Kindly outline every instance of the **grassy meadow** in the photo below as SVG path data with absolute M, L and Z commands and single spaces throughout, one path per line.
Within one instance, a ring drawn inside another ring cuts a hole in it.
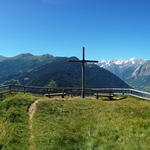
M 33 121 L 33 127 L 34 139 L 35 145 L 34 150 L 146 150 L 150 149 L 150 102 L 131 97 L 127 97 L 126 99 L 122 100 L 114 101 L 92 100 L 91 99 L 81 100 L 80 98 L 76 98 L 71 100 L 48 100 L 42 101 L 37 104 L 37 110 L 34 116 Z
M 0 150 L 29 150 L 29 140 L 30 134 L 29 125 L 28 108 L 33 101 L 35 100 L 35 96 L 34 96 L 30 94 L 23 94 L 19 93 L 19 94 L 14 93 L 12 94 L 6 94 L 0 95 Z
M 146 101 L 136 98 L 129 96 L 124 99 L 111 101 L 107 100 L 97 100 L 93 98 L 87 98 L 84 100 L 76 97 L 71 99 L 65 98 L 64 100 L 57 98 L 56 100 L 55 98 L 51 99 L 43 97 L 30 94 L 17 93 L 8 94 L 0 95 L 0 150 L 142 150 L 146 150 L 150 149 L 150 101 Z M 29 122 L 28 108 L 33 102 L 40 98 L 41 102 L 37 103 L 37 105 L 35 113 L 32 120 L 32 132 L 29 127 L 31 122 Z M 32 143 L 31 141 L 31 133 L 32 135 Z M 32 144 L 32 149 L 31 148 L 31 142 Z

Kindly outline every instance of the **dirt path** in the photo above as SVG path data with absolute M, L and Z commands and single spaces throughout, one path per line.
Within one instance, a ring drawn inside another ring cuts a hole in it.
M 65 100 L 61 98 L 55 98 L 47 99 L 43 98 L 45 99 L 42 98 L 40 99 L 38 99 L 33 102 L 35 103 L 32 103 L 28 110 L 29 119 L 29 123 L 30 135 L 30 140 L 29 138 L 30 142 L 30 145 L 29 150 L 35 150 L 34 136 L 33 133 L 33 118 L 36 111 L 37 106 L 36 108 L 37 104 L 41 101 L 45 101 L 49 100 L 53 101 L 51 100 Z M 72 98 L 66 98 L 69 100 L 70 99 L 71 101 Z
M 31 106 L 29 108 L 29 112 L 28 110 L 29 116 L 29 120 L 32 121 L 32 119 L 36 110 L 36 106 L 39 101 L 41 101 L 41 99 L 36 100 L 32 105 L 31 103 Z
M 36 111 L 36 106 L 40 100 L 41 102 L 42 100 L 43 99 L 39 99 L 37 100 L 33 103 L 31 105 L 29 108 L 28 112 L 29 116 L 29 122 L 30 136 L 30 145 L 29 150 L 35 150 L 34 147 L 35 147 L 34 144 L 34 138 L 32 124 L 32 120 L 34 115 Z
M 33 117 L 36 111 L 36 107 L 37 105 L 40 101 L 49 100 L 56 100 L 56 98 L 53 99 L 54 98 L 50 99 L 44 99 L 40 98 L 42 99 L 38 99 L 33 102 L 35 103 L 32 103 L 28 110 L 29 120 L 29 125 L 30 133 L 30 137 L 29 142 L 30 140 L 30 145 L 29 150 L 35 150 L 34 138 L 33 131 Z M 57 98 L 59 100 L 61 100 L 61 98 Z

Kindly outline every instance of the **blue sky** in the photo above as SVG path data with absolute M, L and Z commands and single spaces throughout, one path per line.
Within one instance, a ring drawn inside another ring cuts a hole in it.
M 95 59 L 99 60 L 104 59 L 115 59 L 124 58 L 122 59 L 135 58 L 150 59 L 150 0 L 0 0 L 0 55 L 9 56 L 14 56 L 21 53 L 31 53 L 37 55 L 45 54 L 49 53 L 55 56 L 76 56 L 81 58 L 81 52 L 82 46 L 86 46 L 86 59 Z

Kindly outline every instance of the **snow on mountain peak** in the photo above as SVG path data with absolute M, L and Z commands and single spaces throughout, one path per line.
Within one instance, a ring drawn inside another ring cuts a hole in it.
M 121 59 L 114 61 L 114 64 L 121 65 L 121 64 L 125 63 L 125 61 Z
M 106 63 L 107 61 L 103 59 L 104 60 L 99 61 L 102 63 Z
M 120 66 L 121 67 L 130 66 L 134 66 L 132 65 L 136 66 L 139 65 L 144 64 L 146 60 L 131 58 L 127 60 L 121 59 L 116 59 L 108 61 L 106 60 L 99 61 L 99 66 L 105 68 L 109 67 L 113 65 Z
M 137 61 L 139 61 L 134 58 L 130 58 L 129 61 L 133 64 L 137 63 L 135 62 Z

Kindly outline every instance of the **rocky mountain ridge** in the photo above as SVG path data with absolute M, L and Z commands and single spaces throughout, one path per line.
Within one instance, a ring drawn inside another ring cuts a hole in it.
M 0 55 L 0 62 L 6 59 L 8 58 L 4 56 L 2 56 Z
M 148 60 L 138 59 L 132 58 L 128 60 L 123 60 L 121 59 L 117 60 L 113 60 L 107 61 L 105 60 L 99 61 L 99 66 L 108 70 L 116 75 L 126 82 L 131 86 L 136 88 L 137 89 L 144 90 L 150 92 L 150 61 Z

